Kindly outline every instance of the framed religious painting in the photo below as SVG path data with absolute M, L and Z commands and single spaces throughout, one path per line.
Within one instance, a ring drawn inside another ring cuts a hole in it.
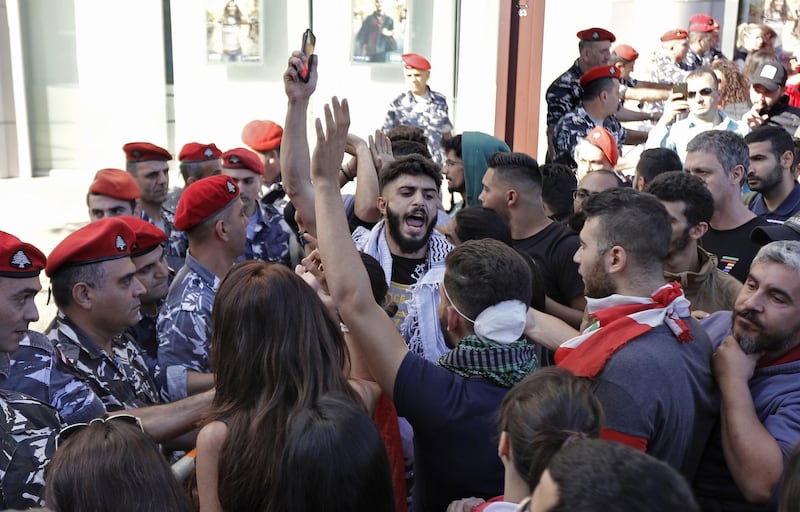
M 775 51 L 776 56 L 790 68 L 797 69 L 798 65 L 796 53 L 800 54 L 800 0 L 743 0 L 740 5 L 739 21 L 734 59 L 742 61 L 751 52 L 763 49 L 770 49 Z
M 257 64 L 262 62 L 262 38 L 261 33 L 262 25 L 259 4 L 260 0 L 204 0 L 206 15 L 206 43 L 207 61 L 211 63 L 235 64 L 239 63 L 250 64 Z
M 399 62 L 404 51 L 409 32 L 408 15 L 408 0 L 353 0 L 352 7 L 352 61 L 366 63 L 392 63 Z

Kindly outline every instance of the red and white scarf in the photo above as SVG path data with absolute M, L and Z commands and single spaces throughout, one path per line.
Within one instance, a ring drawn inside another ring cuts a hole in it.
M 604 298 L 587 298 L 589 317 L 593 322 L 582 334 L 564 342 L 555 353 L 556 364 L 570 370 L 577 376 L 593 378 L 603 369 L 609 358 L 629 341 L 647 332 L 658 325 L 666 324 L 681 343 L 693 340 L 687 324 L 682 318 L 690 316 L 690 303 L 685 297 L 679 282 L 672 282 L 660 288 L 650 297 L 634 297 L 615 294 Z

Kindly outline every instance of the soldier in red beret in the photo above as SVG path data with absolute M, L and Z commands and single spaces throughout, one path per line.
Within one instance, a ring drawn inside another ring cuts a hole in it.
M 706 14 L 699 13 L 692 16 L 689 21 L 688 37 L 689 49 L 685 61 L 688 70 L 692 70 L 702 67 L 708 67 L 716 58 L 724 58 L 724 56 L 718 48 L 720 39 L 720 25 L 714 18 Z
M 615 35 L 609 31 L 601 28 L 591 28 L 577 32 L 579 56 L 570 68 L 552 82 L 546 91 L 547 111 L 548 156 L 553 156 L 552 136 L 554 127 L 563 116 L 579 106 L 581 93 L 579 82 L 581 76 L 591 68 L 608 64 L 610 60 L 610 51 L 611 45 L 616 39 Z
M 433 91 L 427 84 L 430 77 L 430 62 L 420 54 L 410 53 L 402 56 L 405 79 L 407 90 L 392 101 L 386 116 L 383 127 L 384 132 L 402 125 L 418 126 L 424 130 L 428 148 L 433 159 L 439 166 L 443 166 L 445 158 L 441 145 L 442 138 L 450 136 L 453 128 L 446 99 L 443 94 Z
M 248 218 L 247 239 L 244 248 L 244 253 L 238 260 L 254 259 L 290 265 L 290 248 L 291 230 L 282 215 L 274 205 L 259 201 L 261 179 L 264 174 L 264 166 L 255 153 L 245 148 L 236 148 L 222 154 L 222 174 L 231 178 L 238 185 L 245 214 Z
M 97 171 L 88 191 L 86 199 L 89 212 L 89 217 L 92 221 L 104 218 L 125 215 L 140 215 L 140 209 L 137 202 L 140 196 L 139 188 L 135 179 L 128 173 L 122 170 L 109 168 Z
M 181 195 L 186 186 L 200 179 L 220 173 L 220 168 L 221 162 L 219 157 L 222 153 L 213 142 L 207 144 L 195 142 L 190 142 L 183 146 L 178 156 L 180 172 L 184 182 L 184 188 L 174 187 L 170 192 L 168 198 L 163 207 L 170 212 L 174 212 Z
M 175 226 L 186 233 L 189 243 L 185 264 L 176 274 L 158 318 L 157 329 L 159 343 L 158 354 L 159 367 L 166 373 L 166 381 L 162 383 L 164 396 L 174 400 L 211 388 L 214 383 L 208 356 L 211 312 L 218 284 L 238 257 L 243 254 L 246 240 L 247 218 L 237 185 L 229 176 L 215 175 L 198 181 L 189 186 L 181 197 L 175 217 Z M 261 162 L 252 153 L 252 161 Z
M 142 142 L 132 142 L 124 145 L 123 150 L 126 156 L 126 169 L 138 182 L 141 194 L 140 201 L 142 218 L 160 228 L 167 234 L 168 240 L 166 251 L 167 260 L 170 268 L 177 269 L 181 267 L 185 257 L 187 244 L 185 236 L 174 227 L 174 212 L 165 207 L 169 191 L 169 166 L 167 162 L 172 159 L 172 155 L 165 149 L 150 143 Z
M 626 44 L 619 44 L 613 48 L 610 61 L 620 72 L 621 89 L 620 94 L 623 100 L 631 100 L 639 103 L 646 102 L 661 101 L 666 99 L 671 91 L 671 85 L 635 79 L 631 75 L 640 54 L 631 46 Z M 657 120 L 658 115 L 651 112 L 637 111 L 622 107 L 616 115 L 621 122 L 652 121 Z
M 242 132 L 242 141 L 256 153 L 264 166 L 265 171 L 260 180 L 262 184 L 262 203 L 274 205 L 282 214 L 288 200 L 282 185 L 280 149 L 283 138 L 283 128 L 278 124 L 269 120 L 253 120 L 246 124 Z

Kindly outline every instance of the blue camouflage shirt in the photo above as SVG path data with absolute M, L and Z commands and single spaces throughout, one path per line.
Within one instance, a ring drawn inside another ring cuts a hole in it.
M 574 110 L 580 105 L 580 101 L 582 89 L 580 85 L 580 79 L 583 74 L 577 59 L 570 68 L 551 83 L 546 92 L 547 112 L 547 126 L 554 127 L 563 116 Z
M 146 221 L 162 229 L 167 235 L 167 240 L 164 248 L 164 252 L 169 268 L 174 270 L 182 267 L 186 256 L 188 245 L 188 240 L 184 232 L 175 229 L 174 224 L 174 219 L 175 213 L 162 206 L 160 220 L 162 227 L 143 210 L 141 212 L 141 218 Z
M 106 414 L 106 408 L 100 399 L 74 369 L 67 364 L 66 359 L 47 337 L 35 331 L 28 331 L 28 335 L 21 341 L 18 349 L 13 354 L 0 353 L 0 388 L 20 392 L 48 404 L 57 410 L 65 424 L 85 423 Z
M 60 422 L 56 412 L 48 405 L 17 392 L 1 390 L 0 398 L 0 509 L 24 509 L 43 506 L 44 500 L 45 469 L 55 449 L 55 438 L 60 430 Z
M 444 134 L 451 132 L 453 128 L 445 96 L 440 93 L 433 91 L 428 87 L 427 95 L 423 97 L 416 96 L 409 91 L 402 94 L 392 101 L 386 115 L 383 127 L 384 132 L 400 125 L 412 125 L 423 129 L 428 142 L 428 147 L 434 161 L 440 166 L 444 164 L 445 156 L 441 147 L 441 141 Z
M 245 253 L 236 261 L 253 260 L 281 263 L 290 266 L 289 238 L 290 234 L 290 229 L 283 216 L 273 204 L 262 204 L 259 200 L 254 214 L 250 217 L 246 231 Z
M 161 403 L 156 386 L 148 371 L 146 363 L 136 344 L 126 331 L 112 339 L 112 352 L 108 353 L 97 345 L 59 310 L 54 329 L 48 333 L 48 337 L 64 356 L 65 363 L 85 381 L 102 401 L 108 411 L 144 407 Z
M 162 390 L 162 396 L 167 400 L 176 400 L 187 396 L 186 370 L 210 374 L 209 345 L 212 306 L 220 280 L 197 260 L 187 253 L 185 264 L 175 277 L 159 314 L 157 329 L 159 343 L 158 354 L 159 371 L 166 372 L 165 386 Z
M 597 125 L 582 106 L 564 116 L 556 125 L 553 133 L 554 139 L 554 160 L 567 156 L 572 158 L 579 140 L 583 138 Z M 622 144 L 626 136 L 626 131 L 615 116 L 611 115 L 604 119 L 602 125 L 616 140 L 620 153 L 622 153 Z

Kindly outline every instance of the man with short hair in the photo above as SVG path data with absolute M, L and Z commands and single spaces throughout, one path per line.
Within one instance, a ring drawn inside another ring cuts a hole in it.
M 492 418 L 510 386 L 537 368 L 534 348 L 522 338 L 527 304 L 531 299 L 530 270 L 522 256 L 501 242 L 490 239 L 466 242 L 448 254 L 439 293 L 440 300 L 434 320 L 441 323 L 451 350 L 434 363 L 410 351 L 397 333 L 391 321 L 371 296 L 368 277 L 348 236 L 348 228 L 337 181 L 338 163 L 343 154 L 349 119 L 334 108 L 334 119 L 328 118 L 326 134 L 317 126 L 317 142 L 312 167 L 320 251 L 330 291 L 353 340 L 365 354 L 370 371 L 382 389 L 393 401 L 399 414 L 408 419 L 414 429 L 415 481 L 412 498 L 414 510 L 445 510 L 450 502 L 469 494 L 487 499 L 503 491 L 503 470 L 490 432 L 497 431 Z M 388 185 L 410 188 L 416 179 L 401 175 Z
M 646 192 L 654 195 L 664 206 L 669 214 L 672 222 L 672 235 L 670 249 L 664 262 L 664 282 L 678 281 L 683 289 L 686 297 L 689 301 L 693 312 L 701 311 L 707 313 L 731 309 L 742 285 L 738 280 L 717 268 L 717 258 L 698 245 L 698 240 L 705 234 L 714 211 L 713 197 L 700 179 L 688 173 L 680 171 L 672 171 L 658 176 L 647 185 Z
M 572 212 L 567 221 L 567 225 L 577 233 L 581 231 L 585 222 L 585 214 L 583 211 L 583 205 L 590 196 L 605 190 L 623 186 L 623 183 L 615 173 L 605 170 L 598 170 L 585 175 L 579 183 L 573 193 L 573 199 Z
M 695 482 L 695 492 L 702 504 L 715 510 L 772 510 L 776 501 L 786 461 L 800 440 L 800 412 L 797 405 L 800 398 L 800 348 L 800 241 L 777 241 L 764 246 L 754 259 L 748 278 L 737 299 L 733 311 L 719 312 L 704 320 L 703 324 L 717 348 L 712 361 L 722 400 L 720 424 L 704 456 L 704 464 Z
M 748 127 L 728 117 L 718 106 L 719 98 L 718 79 L 711 69 L 703 68 L 691 72 L 687 77 L 687 98 L 683 98 L 680 94 L 674 92 L 666 103 L 662 117 L 649 134 L 646 143 L 646 148 L 664 147 L 675 151 L 683 161 L 686 156 L 686 145 L 698 133 L 709 130 L 720 130 L 733 131 L 743 136 L 750 131 Z M 688 110 L 687 118 L 678 120 L 679 115 Z
M 244 207 L 244 214 L 248 217 L 247 238 L 242 254 L 236 261 L 250 260 L 251 259 L 279 263 L 289 266 L 291 262 L 290 247 L 291 230 L 276 207 L 272 204 L 260 203 L 261 179 L 264 175 L 265 168 L 255 153 L 245 148 L 237 148 L 222 153 L 222 173 L 232 179 L 238 187 Z
M 571 259 L 579 244 L 576 234 L 562 224 L 554 222 L 545 215 L 541 198 L 542 181 L 537 162 L 525 153 L 497 153 L 489 160 L 489 168 L 483 178 L 483 189 L 479 198 L 483 206 L 493 209 L 508 221 L 511 229 L 513 247 L 534 259 L 543 275 L 545 292 L 552 300 L 552 314 L 575 326 L 580 324 L 585 304 L 582 281 L 577 271 L 577 266 Z
M 675 151 L 665 148 L 651 148 L 643 151 L 640 156 L 636 166 L 636 171 L 633 180 L 633 189 L 643 192 L 647 184 L 660 174 L 671 171 L 679 171 L 683 169 L 683 165 L 679 157 Z
M 195 142 L 191 142 L 184 145 L 181 150 L 178 157 L 180 164 L 180 172 L 184 182 L 184 188 L 175 188 L 170 192 L 169 197 L 165 205 L 168 210 L 173 211 L 177 206 L 180 196 L 187 186 L 203 178 L 220 173 L 220 158 L 221 152 L 214 143 L 205 144 Z
M 186 240 L 184 234 L 174 227 L 174 212 L 167 209 L 164 205 L 167 200 L 169 191 L 169 166 L 167 162 L 172 159 L 172 155 L 165 149 L 147 142 L 132 142 L 124 145 L 123 150 L 126 155 L 126 169 L 138 183 L 140 191 L 141 218 L 157 226 L 167 234 L 168 242 L 165 250 L 168 263 L 173 270 L 182 267 L 186 252 Z
M 688 31 L 681 29 L 674 29 L 666 32 L 660 37 L 661 47 L 654 52 L 651 66 L 650 77 L 653 82 L 665 84 L 672 84 L 684 81 L 687 74 L 688 70 L 684 61 L 688 51 Z
M 189 245 L 185 264 L 175 276 L 159 315 L 157 325 L 159 343 L 158 358 L 160 370 L 165 372 L 162 394 L 171 401 L 209 389 L 214 385 L 209 356 L 209 340 L 211 328 L 211 313 L 215 294 L 221 280 L 235 261 L 244 251 L 248 219 L 244 212 L 244 205 L 240 198 L 239 190 L 233 179 L 224 174 L 203 179 L 188 187 L 182 196 L 175 216 L 176 226 L 187 234 Z
M 757 128 L 744 138 L 749 150 L 750 166 L 747 176 L 747 182 L 751 190 L 757 193 L 747 205 L 756 214 L 772 223 L 782 223 L 800 210 L 800 186 L 794 177 L 794 143 L 791 136 L 782 128 L 774 125 L 766 125 Z
M 126 215 L 132 216 L 141 214 L 137 201 L 141 197 L 138 185 L 128 172 L 117 169 L 108 168 L 97 171 L 87 194 L 86 199 L 90 220 Z
M 11 390 L 6 384 L 9 355 L 19 348 L 19 342 L 27 336 L 29 322 L 34 322 L 40 318 L 33 298 L 41 289 L 38 276 L 47 263 L 44 254 L 32 245 L 23 242 L 13 235 L 0 231 L 0 442 L 4 448 L 0 452 L 0 508 L 26 509 L 44 505 L 45 469 L 55 449 L 55 438 L 61 427 L 59 418 L 55 409 L 23 393 Z
M 689 304 L 678 284 L 664 284 L 664 260 L 669 250 L 672 230 L 668 212 L 655 197 L 625 188 L 614 188 L 591 196 L 584 205 L 587 220 L 580 234 L 581 246 L 574 256 L 585 282 L 590 326 L 581 334 L 563 324 L 553 325 L 544 313 L 532 311 L 526 335 L 556 351 L 555 362 L 580 377 L 588 377 L 605 410 L 606 421 L 601 438 L 619 441 L 663 460 L 691 479 L 694 473 L 718 412 L 718 402 L 710 366 L 712 348 L 707 336 L 690 314 Z
M 491 135 L 481 132 L 465 132 L 450 138 L 442 139 L 441 146 L 446 152 L 447 159 L 442 169 L 442 173 L 447 180 L 449 191 L 461 194 L 463 200 L 454 205 L 453 209 L 448 213 L 452 216 L 464 207 L 479 204 L 478 197 L 482 189 L 481 181 L 488 167 L 488 159 L 497 152 L 509 152 L 510 148 L 505 142 Z
M 444 95 L 431 89 L 428 85 L 430 74 L 431 64 L 427 59 L 417 53 L 408 53 L 401 56 L 407 90 L 392 101 L 387 112 L 383 126 L 384 132 L 401 125 L 410 125 L 424 128 L 427 146 L 433 159 L 439 166 L 443 166 L 445 162 L 445 156 L 440 148 L 443 137 L 449 137 L 453 128 L 449 115 L 447 102 Z
M 800 126 L 800 109 L 789 104 L 789 98 L 785 93 L 785 87 L 787 76 L 786 70 L 779 61 L 762 63 L 754 72 L 750 80 L 750 100 L 752 104 L 751 110 L 743 115 L 742 122 L 753 128 L 766 124 L 781 126 L 791 136 L 795 136 Z
M 750 265 L 760 246 L 750 241 L 750 233 L 756 227 L 767 224 L 766 220 L 757 216 L 746 207 L 742 200 L 741 190 L 750 164 L 747 146 L 742 137 L 733 132 L 712 130 L 700 133 L 687 144 L 685 170 L 701 179 L 709 190 L 713 198 L 714 208 L 708 230 L 701 240 L 701 246 L 709 252 L 717 256 L 719 268 L 733 276 L 741 282 L 745 281 Z

